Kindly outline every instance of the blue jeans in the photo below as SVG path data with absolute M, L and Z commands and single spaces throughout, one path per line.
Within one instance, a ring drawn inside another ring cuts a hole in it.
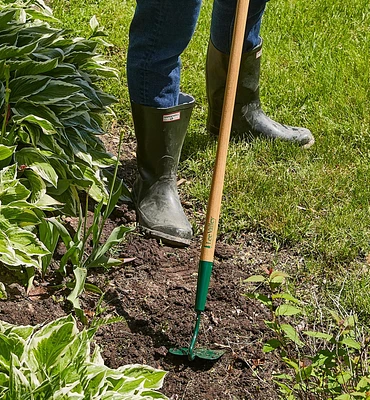
M 131 100 L 138 104 L 158 108 L 168 108 L 178 105 L 180 82 L 181 61 L 180 56 L 187 46 L 193 35 L 199 15 L 202 0 L 137 0 L 136 10 L 130 28 L 128 53 L 127 62 L 127 73 L 128 87 Z M 237 0 L 214 0 L 210 35 L 212 43 L 220 51 L 227 54 L 230 52 L 234 19 Z M 259 45 L 261 40 L 259 36 L 261 21 L 267 0 L 250 0 L 246 32 L 243 51 L 247 52 Z

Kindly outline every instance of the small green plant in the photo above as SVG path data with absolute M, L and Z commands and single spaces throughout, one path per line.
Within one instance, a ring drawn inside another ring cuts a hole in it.
M 266 271 L 266 275 L 254 275 L 248 278 L 245 282 L 257 285 L 257 289 L 246 294 L 249 298 L 258 300 L 268 308 L 271 318 L 264 323 L 273 333 L 274 337 L 267 341 L 262 348 L 264 352 L 277 352 L 283 362 L 287 366 L 291 373 L 287 374 L 274 374 L 274 380 L 280 391 L 283 400 L 303 399 L 324 399 L 343 400 L 370 399 L 370 362 L 368 358 L 369 346 L 369 336 L 359 330 L 356 315 L 341 317 L 333 311 L 329 311 L 331 319 L 334 323 L 330 328 L 323 326 L 321 330 L 304 330 L 300 328 L 294 327 L 294 323 L 289 323 L 289 319 L 293 319 L 304 313 L 303 303 L 283 288 L 289 276 L 284 272 L 271 270 Z M 263 288 L 263 294 L 256 290 Z
M 91 344 L 95 333 L 99 325 L 79 331 L 76 320 L 71 316 L 65 316 L 43 326 L 16 326 L 0 320 L 0 398 L 4 400 L 15 400 L 28 399 L 32 400 L 53 399 L 58 400 L 65 399 L 116 400 L 168 399 L 158 391 L 162 386 L 166 372 L 144 365 L 128 365 L 113 369 L 105 366 L 97 345 L 91 354 Z
M 89 288 L 102 294 L 99 288 L 86 283 L 88 269 L 101 267 L 106 269 L 114 266 L 121 265 L 124 261 L 109 256 L 108 254 L 112 247 L 121 243 L 127 233 L 133 230 L 132 228 L 121 225 L 114 228 L 107 239 L 102 243 L 101 238 L 106 221 L 111 214 L 119 198 L 126 189 L 124 183 L 117 176 L 119 165 L 119 156 L 116 162 L 114 173 L 112 177 L 108 200 L 106 206 L 102 202 L 95 204 L 92 223 L 88 227 L 88 207 L 89 197 L 87 192 L 84 209 L 86 209 L 84 214 L 80 202 L 80 216 L 78 220 L 78 225 L 75 234 L 72 236 L 58 218 L 53 217 L 44 219 L 42 226 L 40 228 L 40 234 L 44 242 L 51 246 L 48 248 L 54 248 L 59 238 L 61 238 L 66 247 L 66 251 L 59 263 L 59 271 L 63 276 L 67 276 L 67 264 L 71 265 L 73 270 L 74 278 L 72 285 L 72 291 L 67 298 L 72 304 L 76 313 L 83 322 L 87 321 L 80 306 L 79 297 L 85 288 Z M 118 155 L 120 155 L 123 137 L 123 133 L 121 131 L 118 149 Z M 87 250 L 88 242 L 92 244 Z M 48 259 L 44 265 L 48 266 Z

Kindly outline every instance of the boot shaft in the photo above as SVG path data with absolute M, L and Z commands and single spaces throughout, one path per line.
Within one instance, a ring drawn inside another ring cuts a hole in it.
M 148 183 L 153 182 L 161 177 L 176 177 L 178 165 L 183 144 L 186 134 L 191 115 L 195 102 L 192 96 L 181 94 L 179 98 L 179 105 L 171 108 L 154 108 L 141 105 L 135 103 L 131 103 L 136 138 L 137 140 L 137 159 L 138 169 L 142 179 Z
M 219 126 L 223 104 L 229 61 L 230 56 L 217 50 L 210 40 L 208 47 L 206 69 L 206 75 L 207 95 L 209 107 L 209 115 L 210 123 L 214 118 L 218 123 L 213 125 Z M 251 51 L 242 55 L 238 80 L 235 105 L 235 114 L 239 114 L 243 105 L 254 103 L 257 108 L 260 105 L 259 92 L 260 69 L 262 49 L 262 41 L 260 45 Z

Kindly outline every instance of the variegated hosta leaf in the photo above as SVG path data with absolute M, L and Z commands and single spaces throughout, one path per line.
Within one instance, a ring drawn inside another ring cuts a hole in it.
M 30 203 L 35 203 L 41 199 L 45 194 L 46 196 L 46 185 L 44 181 L 39 174 L 38 174 L 34 171 L 30 169 L 24 171 L 24 175 L 27 180 L 28 185 L 31 192 L 29 199 Z
M 8 236 L 9 231 L 10 231 L 15 227 L 12 227 L 6 231 L 0 230 L 0 262 L 1 262 L 11 268 L 23 266 L 30 268 L 38 268 L 39 264 L 38 260 L 28 255 L 25 249 L 21 249 L 21 245 L 15 237 L 15 241 L 11 240 Z M 44 251 L 44 249 L 41 245 L 39 249 L 40 252 Z M 28 231 L 24 231 L 24 235 L 31 233 Z M 36 243 L 36 237 L 34 237 Z
M 32 115 L 36 116 L 48 121 L 55 128 L 62 128 L 63 126 L 59 120 L 54 112 L 48 107 L 44 105 L 34 103 L 29 100 L 25 99 L 16 103 L 13 108 L 14 113 L 20 117 L 18 118 L 25 118 Z
M 2 144 L 0 144 L 0 161 L 6 160 L 7 159 L 12 156 L 15 151 L 16 147 L 17 146 L 6 146 Z
M 0 200 L 1 204 L 9 204 L 16 201 L 22 200 L 26 200 L 30 195 L 30 191 L 25 186 L 21 184 L 19 180 L 16 180 L 11 182 L 0 182 Z
M 8 226 L 20 226 L 18 227 L 34 226 L 40 223 L 40 219 L 37 215 L 32 209 L 32 204 L 25 202 L 15 202 L 8 205 L 0 205 L 0 213 L 3 218 L 11 224 Z M 0 228 L 1 226 L 1 220 L 0 222 Z
M 37 43 L 33 43 L 20 47 L 14 46 L 0 45 L 0 60 L 3 60 L 8 59 L 12 57 L 18 57 L 26 55 L 30 55 L 37 47 Z
M 29 124 L 31 124 L 35 125 L 41 129 L 43 134 L 47 135 L 51 135 L 57 133 L 56 129 L 54 128 L 53 124 L 46 119 L 39 117 L 35 115 L 28 115 L 24 117 L 14 117 L 13 120 L 15 124 L 29 126 Z
M 20 100 L 24 99 L 32 95 L 35 95 L 47 87 L 48 82 L 50 82 L 51 78 L 47 76 L 38 75 L 32 76 L 26 75 L 10 80 L 9 87 L 11 91 L 10 94 L 10 103 L 15 103 Z
M 55 187 L 57 187 L 58 176 L 54 169 L 51 165 L 49 161 L 38 149 L 32 148 L 23 148 L 15 154 L 15 158 L 19 165 L 23 165 L 33 170 L 45 180 L 50 183 Z
M 6 182 L 11 182 L 15 180 L 17 175 L 17 168 L 15 164 L 12 165 L 7 167 L 6 167 L 1 170 L 0 171 L 0 185 L 3 185 Z M 0 186 L 1 189 L 2 186 Z
M 5 232 L 13 248 L 21 251 L 29 255 L 38 255 L 40 256 L 48 254 L 49 252 L 45 246 L 36 236 L 36 235 L 29 231 L 19 228 L 13 227 Z
M 47 398 L 52 399 L 59 399 L 63 398 L 74 399 L 109 400 L 114 399 L 133 400 L 168 399 L 158 391 L 162 386 L 166 372 L 149 366 L 136 364 L 124 366 L 117 369 L 112 369 L 105 366 L 97 345 L 91 356 L 90 346 L 92 338 L 91 330 L 86 329 L 79 331 L 76 322 L 72 316 L 66 316 L 58 319 L 44 326 L 28 327 L 15 327 L 10 324 L 0 321 L 0 366 L 2 373 L 0 377 L 0 394 L 7 399 L 20 398 L 19 394 L 31 396 L 35 399 Z

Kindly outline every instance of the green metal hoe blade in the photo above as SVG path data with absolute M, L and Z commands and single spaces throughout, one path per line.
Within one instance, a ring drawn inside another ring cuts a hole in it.
M 197 310 L 197 317 L 195 326 L 191 342 L 189 348 L 184 347 L 180 348 L 169 348 L 169 352 L 174 355 L 187 356 L 190 361 L 193 361 L 197 357 L 201 359 L 213 361 L 221 357 L 226 351 L 220 350 L 213 350 L 201 348 L 194 348 L 197 338 L 199 330 L 201 316 L 201 312 Z

